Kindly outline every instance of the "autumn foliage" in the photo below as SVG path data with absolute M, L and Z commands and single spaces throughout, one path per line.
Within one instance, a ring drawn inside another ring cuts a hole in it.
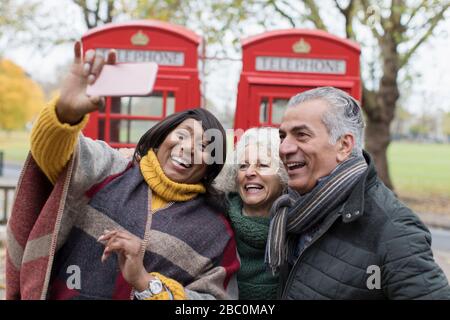
M 8 130 L 23 129 L 28 121 L 32 121 L 37 114 L 39 110 L 44 104 L 44 94 L 40 86 L 35 82 L 25 73 L 23 69 L 9 60 L 4 59 L 0 61 L 0 130 Z

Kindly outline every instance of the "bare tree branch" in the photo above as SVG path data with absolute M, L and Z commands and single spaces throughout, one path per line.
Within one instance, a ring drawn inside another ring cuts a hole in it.
M 407 27 L 409 27 L 408 26 L 416 15 L 424 6 L 428 1 L 429 0 L 422 0 L 421 3 L 416 6 L 412 11 L 408 19 L 409 20 L 405 22 L 404 26 Z
M 369 1 L 365 0 L 361 0 L 360 2 L 364 13 L 363 20 L 362 22 L 369 27 L 372 33 L 376 39 L 380 42 L 382 37 L 380 33 L 378 31 L 375 26 L 375 23 L 369 23 L 369 20 L 371 16 L 369 13 L 369 9 L 371 8 Z M 382 18 L 380 17 L 379 17 L 380 19 Z
M 438 24 L 443 18 L 446 11 L 450 6 L 450 3 L 445 4 L 442 8 L 434 17 L 430 19 L 429 23 L 429 27 L 419 40 L 403 55 L 402 56 L 400 60 L 400 68 L 402 68 L 408 62 L 411 57 L 420 46 L 432 35 L 434 30 Z
M 400 43 L 405 41 L 405 34 L 406 28 L 401 22 L 402 17 L 407 7 L 404 0 L 392 0 L 391 5 L 391 14 L 388 20 L 390 23 L 386 25 L 386 30 L 387 32 L 393 40 L 396 45 L 400 44 Z
M 107 23 L 108 23 L 112 22 L 113 18 L 114 10 L 114 0 L 108 0 L 107 5 L 107 13 L 106 18 L 104 22 Z
M 277 12 L 282 15 L 282 16 L 288 20 L 292 27 L 296 27 L 296 24 L 294 19 L 287 13 L 282 10 L 277 4 L 276 0 L 271 0 L 267 3 L 271 5 L 272 5 L 276 12 Z
M 97 0 L 96 9 L 95 7 L 94 16 L 94 25 L 91 27 L 94 27 L 98 25 L 101 20 L 101 18 L 99 14 L 101 4 L 101 0 Z
M 396 30 L 396 32 L 399 28 L 403 29 L 401 23 L 402 10 L 405 8 L 405 4 L 403 0 L 392 0 L 391 5 L 391 14 L 389 18 L 389 19 L 392 23 L 390 25 L 390 29 L 392 29 L 392 31 Z M 401 32 L 404 30 L 400 30 Z
M 79 6 L 83 13 L 83 17 L 85 21 L 86 26 L 89 28 L 90 28 L 90 24 L 89 15 L 90 11 L 87 7 L 86 0 L 73 0 L 74 3 Z
M 326 26 L 323 21 L 321 17 L 315 0 L 304 0 L 304 3 L 307 8 L 309 8 L 311 14 L 309 18 L 310 21 L 313 22 L 316 28 L 326 31 L 328 31 Z
M 83 11 L 83 17 L 85 21 L 86 25 L 89 29 L 96 27 L 101 24 L 105 24 L 113 21 L 114 16 L 115 2 L 114 0 L 97 0 L 93 3 L 93 7 L 88 7 L 88 4 L 86 0 L 71 0 Z M 105 9 L 104 16 L 102 13 L 104 11 L 100 9 Z M 102 7 L 104 4 L 104 8 Z
M 355 11 L 356 1 L 352 0 L 350 0 L 348 4 L 345 8 L 340 5 L 338 1 L 339 0 L 334 0 L 335 5 L 344 17 L 345 19 L 345 25 L 346 37 L 350 39 L 356 39 L 355 34 L 353 30 L 353 20 L 355 16 Z
M 340 5 L 338 1 L 339 0 L 334 0 L 335 5 L 344 16 L 345 14 L 345 9 L 342 7 Z M 352 2 L 351 0 L 350 2 Z

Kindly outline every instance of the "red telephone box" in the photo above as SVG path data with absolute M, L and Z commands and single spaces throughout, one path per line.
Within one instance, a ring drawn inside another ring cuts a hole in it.
M 87 136 L 105 141 L 114 147 L 134 147 L 142 135 L 152 126 L 172 113 L 200 106 L 200 84 L 198 68 L 198 53 L 202 44 L 202 39 L 193 32 L 183 27 L 159 21 L 149 20 L 141 20 L 124 23 L 114 23 L 92 29 L 82 37 L 83 51 L 94 49 L 105 56 L 109 49 L 115 49 L 117 53 L 117 62 L 156 62 L 159 67 L 154 89 L 151 95 L 144 97 L 107 97 L 104 112 L 95 112 L 91 114 L 90 119 L 83 132 Z
M 289 98 L 298 93 L 320 86 L 332 86 L 344 90 L 360 101 L 361 95 L 360 64 L 360 49 L 359 45 L 351 41 L 337 37 L 320 30 L 289 29 L 268 32 L 242 40 L 243 60 L 243 66 L 238 89 L 237 105 L 235 119 L 235 129 L 244 129 L 260 126 L 279 126 Z

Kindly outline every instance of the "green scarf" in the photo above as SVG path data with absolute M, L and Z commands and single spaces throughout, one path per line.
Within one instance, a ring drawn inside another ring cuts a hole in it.
M 228 213 L 235 233 L 237 246 L 241 262 L 241 267 L 237 275 L 239 291 L 239 299 L 263 300 L 276 299 L 278 284 L 278 275 L 274 276 L 267 270 L 264 261 L 265 252 L 269 229 L 270 219 L 263 217 L 251 217 L 242 215 L 242 201 L 237 193 L 229 195 L 229 209 Z

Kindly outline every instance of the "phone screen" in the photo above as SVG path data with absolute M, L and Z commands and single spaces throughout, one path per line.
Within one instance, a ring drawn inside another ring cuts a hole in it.
M 104 64 L 101 72 L 93 85 L 87 85 L 86 94 L 90 96 L 147 96 L 152 92 L 156 79 L 158 69 L 158 65 L 153 62 L 146 63 L 121 63 L 113 65 Z

